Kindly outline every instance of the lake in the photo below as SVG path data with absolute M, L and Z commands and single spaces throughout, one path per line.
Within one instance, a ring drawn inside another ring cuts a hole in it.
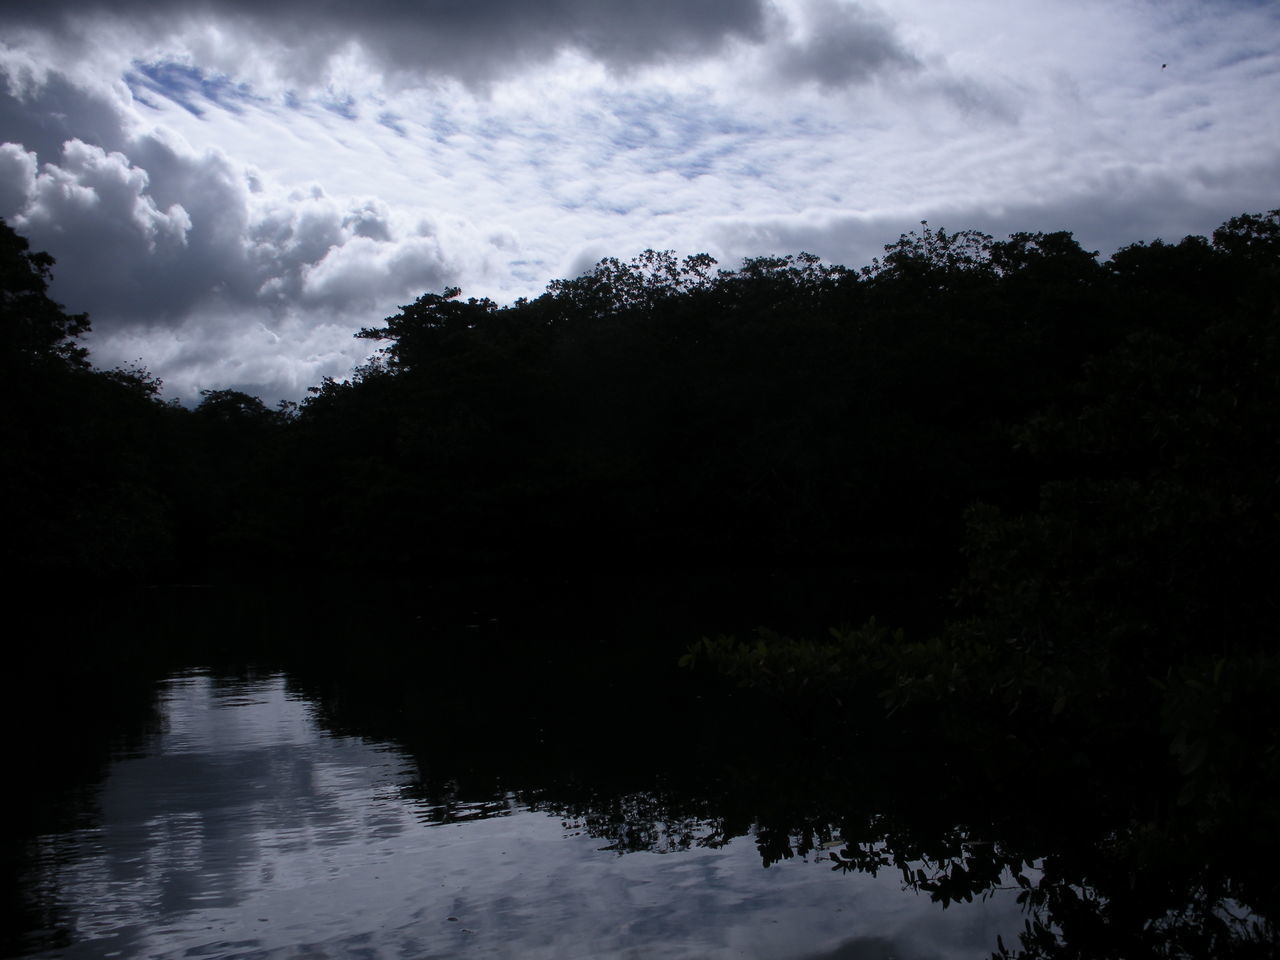
M 23 883 L 28 911 L 48 926 L 26 930 L 24 955 L 43 957 L 308 957 L 655 957 L 840 958 L 866 960 L 988 956 L 999 936 L 1012 940 L 1024 921 L 1010 890 L 946 908 L 904 885 L 900 871 L 844 872 L 831 869 L 840 836 L 766 867 L 753 830 L 727 838 L 715 817 L 660 820 L 663 798 L 643 793 L 617 795 L 593 809 L 589 783 L 580 802 L 544 801 L 512 789 L 468 793 L 456 781 L 429 783 L 430 756 L 414 756 L 395 742 L 335 732 L 322 722 L 322 711 L 284 672 L 229 677 L 198 669 L 167 676 L 155 690 L 155 721 L 137 741 L 111 755 L 100 780 L 75 794 L 80 811 L 72 826 L 31 837 Z
M 944 718 L 925 705 L 887 714 L 877 692 L 848 671 L 830 683 L 810 667 L 758 687 L 679 659 L 698 638 L 770 625 L 799 637 L 821 636 L 853 594 L 806 574 L 792 580 L 719 576 L 386 583 L 328 591 L 177 589 L 27 599 L 43 618 L 13 646 L 4 716 L 11 825 L 0 837 L 0 957 L 722 957 L 932 960 L 936 958 L 1255 957 L 1275 955 L 1274 796 L 1253 784 L 1245 757 L 1230 777 L 1198 780 L 1205 793 L 1190 793 L 1160 731 L 1012 722 L 975 706 Z

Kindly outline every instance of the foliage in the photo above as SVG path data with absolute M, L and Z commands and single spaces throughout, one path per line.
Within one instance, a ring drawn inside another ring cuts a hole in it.
M 946 902 L 979 895 L 999 879 L 1017 884 L 1031 913 L 1020 949 L 1025 956 L 1071 956 L 1108 939 L 1117 955 L 1247 952 L 1272 931 L 1280 762 L 1280 655 L 1273 639 L 1280 597 L 1280 211 L 1232 218 L 1209 237 L 1128 246 L 1103 263 L 1066 233 L 910 232 L 863 271 L 825 265 L 809 254 L 749 259 L 736 270 L 717 270 L 712 258 L 649 251 L 628 263 L 606 258 L 588 273 L 506 307 L 450 289 L 425 295 L 357 336 L 384 344 L 348 381 L 324 380 L 300 407 L 274 410 L 239 390 L 207 391 L 194 411 L 164 403 L 146 370 L 94 371 L 77 339 L 89 326 L 47 298 L 51 262 L 5 226 L 0 232 L 4 405 L 6 559 L 34 578 L 317 580 L 405 585 L 424 577 L 535 569 L 839 569 L 848 572 L 847 615 L 866 624 L 819 635 L 762 630 L 745 640 L 714 632 L 687 654 L 687 665 L 717 671 L 741 696 L 797 723 L 827 752 L 831 791 L 847 797 L 854 772 L 877 763 L 876 746 L 919 761 L 905 793 L 928 801 L 938 780 L 967 784 L 968 827 L 929 829 L 927 808 L 899 822 L 869 809 L 847 815 L 837 866 L 910 868 L 903 881 Z M 1051 843 L 1014 814 L 1027 796 L 1050 797 L 1075 846 Z M 807 820 L 798 846 L 785 824 L 761 834 L 770 853 L 807 848 L 831 826 Z M 981 821 L 999 817 L 1022 839 L 986 849 Z M 762 743 L 772 724 L 734 717 Z M 1041 881 L 1023 870 L 1034 852 L 1045 854 Z M 426 672 L 435 648 L 422 649 L 411 676 Z M 506 693 L 530 697 L 516 676 Z
M 46 253 L 30 251 L 29 243 L 0 219 L 0 322 L 5 332 L 0 355 L 3 365 L 3 376 L 8 379 L 18 376 L 22 367 L 40 364 L 53 364 L 78 369 L 87 368 L 87 350 L 75 341 L 89 331 L 89 322 L 86 314 L 66 314 L 60 306 L 48 297 L 47 291 L 54 259 Z
M 1000 766 L 1024 768 L 1049 754 L 1098 787 L 1094 805 L 1111 821 L 1102 861 L 1066 887 L 1049 875 L 1023 892 L 1032 914 L 1018 952 L 1001 945 L 1000 956 L 1077 956 L 1110 941 L 1109 955 L 1264 955 L 1273 940 L 1277 888 L 1265 864 L 1277 853 L 1280 715 L 1274 699 L 1280 660 L 1274 638 L 1280 577 L 1280 453 L 1274 434 L 1280 416 L 1280 211 L 1232 219 L 1209 240 L 1129 246 L 1097 268 L 1071 252 L 1036 284 L 1059 304 L 1079 303 L 1081 290 L 1101 288 L 1104 325 L 1092 322 L 1076 345 L 1088 347 L 1069 381 L 1008 428 L 1036 496 L 973 504 L 965 512 L 967 572 L 955 590 L 956 612 L 925 639 L 908 640 L 871 626 L 818 643 L 780 638 L 704 641 L 691 658 L 784 698 L 809 683 L 823 683 L 832 702 L 876 690 L 898 728 L 915 729 L 957 752 L 976 742 L 1002 745 L 982 769 L 985 783 L 1000 783 Z M 990 250 L 1003 294 L 1027 271 L 1044 271 L 1039 250 L 1055 241 L 1022 237 Z M 919 239 L 900 247 L 884 276 L 937 271 Z M 1117 796 L 1138 770 L 1146 789 Z M 1119 749 L 1127 771 L 1111 769 Z M 964 270 L 987 269 L 977 257 Z
M 167 442 L 171 411 L 157 399 L 161 384 L 142 367 L 94 371 L 79 340 L 90 328 L 85 314 L 68 314 L 46 294 L 54 260 L 47 254 L 30 252 L 27 241 L 0 223 L 0 323 L 4 331 L 0 362 L 0 441 L 6 452 L 6 469 L 0 484 L 5 520 L 4 560 L 23 579 L 44 579 L 70 574 L 130 578 L 163 566 L 173 545 L 167 480 L 173 466 Z
M 547 295 L 559 311 L 588 319 L 595 319 L 626 312 L 651 313 L 668 305 L 674 299 L 708 287 L 713 282 L 710 272 L 716 261 L 707 254 L 697 254 L 678 261 L 672 251 L 655 251 L 650 248 L 625 265 L 616 258 L 604 258 L 590 271 L 575 279 L 553 280 L 548 286 Z

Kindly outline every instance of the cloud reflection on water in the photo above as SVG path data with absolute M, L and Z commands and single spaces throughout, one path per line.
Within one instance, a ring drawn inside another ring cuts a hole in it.
M 815 960 L 974 956 L 1022 924 L 1017 908 L 1008 899 L 941 908 L 901 888 L 897 876 L 840 875 L 812 862 L 788 861 L 764 870 L 750 841 L 664 854 L 640 852 L 623 856 L 601 849 L 601 841 L 510 799 L 450 805 L 448 822 L 432 818 L 442 808 L 408 798 L 416 766 L 400 749 L 320 730 L 309 704 L 290 695 L 284 676 L 230 684 L 196 673 L 169 680 L 165 696 L 166 726 L 146 754 L 117 760 L 102 789 L 100 826 L 44 839 L 44 868 L 56 872 L 56 894 L 73 942 L 57 956 L 240 957 L 452 956 L 517 957 L 806 957 Z

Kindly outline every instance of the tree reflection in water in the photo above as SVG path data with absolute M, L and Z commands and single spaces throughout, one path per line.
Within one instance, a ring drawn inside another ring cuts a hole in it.
M 997 957 L 1264 957 L 1276 952 L 1276 837 L 1256 822 L 1207 817 L 1203 804 L 1179 803 L 1168 779 L 1141 760 L 1144 750 L 1101 749 L 1081 756 L 1042 750 L 1036 743 L 988 742 L 960 754 L 917 722 L 894 723 L 843 705 L 839 726 L 819 697 L 812 708 L 782 703 L 675 665 L 689 632 L 671 627 L 668 605 L 654 614 L 662 626 L 629 615 L 625 630 L 589 608 L 578 619 L 529 617 L 474 615 L 469 603 L 461 616 L 388 616 L 372 638 L 367 626 L 317 612 L 333 636 L 325 641 L 313 621 L 275 632 L 273 662 L 287 669 L 292 692 L 315 704 L 317 720 L 331 731 L 402 743 L 416 764 L 421 815 L 438 824 L 505 816 L 514 802 L 561 818 L 566 834 L 585 834 L 616 855 L 719 847 L 734 841 L 754 844 L 764 865 L 802 857 L 819 869 L 900 877 L 903 888 L 947 906 L 1014 890 L 1027 918 L 1018 941 L 989 944 Z M 875 943 L 851 940 L 840 957 L 880 956 Z M 677 640 L 637 645 L 628 630 L 652 637 L 663 628 Z M 350 637 L 361 636 L 360 659 L 351 658 Z
M 874 876 L 887 871 L 901 876 L 903 889 L 928 896 L 942 907 L 988 897 L 999 890 L 1016 890 L 1027 917 L 1018 943 L 993 943 L 994 956 L 1034 958 L 1099 957 L 1273 957 L 1277 941 L 1274 923 L 1238 898 L 1250 892 L 1237 870 L 1261 872 L 1246 848 L 1233 858 L 1228 850 L 1197 864 L 1193 848 L 1179 848 L 1173 836 L 1156 836 L 1154 825 L 1100 832 L 1072 830 L 1069 821 L 1038 821 L 1055 810 L 1024 808 L 1006 822 L 987 821 L 980 829 L 915 809 L 889 816 L 874 812 L 887 799 L 879 789 L 862 803 L 833 806 L 826 817 L 805 816 L 779 809 L 757 821 L 705 814 L 718 803 L 668 794 L 641 793 L 581 802 L 545 797 L 532 803 L 565 818 L 566 828 L 581 829 L 621 854 L 642 851 L 666 852 L 723 845 L 737 837 L 751 837 L 765 865 L 797 857 L 830 864 L 830 869 Z M 768 776 L 755 783 L 755 801 L 766 800 Z M 931 799 L 944 808 L 951 798 L 940 790 Z
M 1204 807 L 1182 801 L 1151 744 L 1095 745 L 1089 750 L 1046 749 L 1033 739 L 978 744 L 962 755 L 919 721 L 889 722 L 842 706 L 840 725 L 823 703 L 809 710 L 672 668 L 659 658 L 638 665 L 630 645 L 579 638 L 567 627 L 556 644 L 532 643 L 525 632 L 493 630 L 452 651 L 425 687 L 426 672 L 405 664 L 371 679 L 360 696 L 358 678 L 343 670 L 339 699 L 335 679 L 312 667 L 299 682 L 330 708 L 326 720 L 342 728 L 388 731 L 397 728 L 419 761 L 427 796 L 447 780 L 449 793 L 472 798 L 507 791 L 521 802 L 561 817 L 569 831 L 583 831 L 616 853 L 679 851 L 749 837 L 765 866 L 796 857 L 818 861 L 836 871 L 900 875 L 904 889 L 930 897 L 941 906 L 988 897 L 999 890 L 1014 890 L 1027 918 L 1018 941 L 990 944 L 997 957 L 1262 957 L 1276 950 L 1276 875 L 1270 866 L 1279 840 L 1258 823 L 1206 817 Z M 484 673 L 484 711 L 476 714 L 473 693 L 451 679 L 476 674 L 476 659 L 506 663 L 506 670 Z M 398 688 L 388 675 L 415 679 Z M 1249 784 L 1224 785 L 1244 796 Z

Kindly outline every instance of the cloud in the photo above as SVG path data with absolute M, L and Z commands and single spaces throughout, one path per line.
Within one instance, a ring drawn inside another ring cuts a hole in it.
M 220 282 L 235 273 L 237 235 L 244 216 L 244 191 L 225 158 L 213 152 L 202 156 L 180 155 L 159 140 L 147 139 L 133 145 L 132 157 L 72 138 L 65 143 L 57 162 L 46 162 L 26 185 L 21 208 L 8 212 L 13 225 L 37 246 L 52 251 L 60 263 L 55 274 L 55 292 L 76 309 L 91 309 L 95 320 L 105 323 L 161 320 L 182 314 Z M 22 170 L 0 168 L 0 192 L 17 193 Z
M 469 0 L 366 0 L 358 5 L 336 0 L 220 0 L 181 8 L 144 0 L 47 0 L 6 11 L 11 27 L 55 36 L 62 44 L 89 50 L 107 38 L 128 39 L 131 47 L 180 44 L 206 62 L 232 69 L 244 58 L 246 45 L 271 54 L 273 63 L 289 77 L 314 83 L 338 60 L 356 51 L 394 74 L 448 76 L 477 84 L 533 64 L 549 62 L 562 52 L 573 51 L 618 71 L 713 53 L 732 40 L 759 41 L 766 22 L 765 0 L 648 0 L 644 3 L 612 3 L 599 0 Z
M 864 82 L 889 69 L 906 70 L 918 68 L 921 63 L 904 47 L 887 18 L 861 5 L 837 0 L 809 0 L 801 10 L 803 26 L 798 37 L 779 43 L 773 54 L 776 68 L 783 78 L 790 80 L 813 81 L 823 88 L 837 89 Z
M 1204 181 L 1134 175 L 1101 175 L 1046 200 L 1022 199 L 1007 204 L 959 202 L 946 206 L 895 213 L 858 214 L 810 211 L 773 217 L 723 218 L 710 232 L 726 260 L 768 253 L 813 252 L 829 262 L 857 268 L 884 254 L 883 246 L 909 231 L 919 230 L 920 219 L 927 217 L 931 226 L 949 231 L 976 229 L 1000 239 L 1018 231 L 1071 231 L 1084 249 L 1098 252 L 1105 261 L 1120 247 L 1157 238 L 1174 243 L 1189 235 L 1204 234 L 1241 212 L 1263 212 L 1257 204 L 1256 184 L 1270 176 L 1280 197 L 1280 167 L 1273 165 L 1271 170 L 1242 167 L 1229 176 L 1216 176 Z
M 227 382 L 275 398 L 297 396 L 324 376 L 343 376 L 367 354 L 367 344 L 352 342 L 351 334 L 425 290 L 447 286 L 465 268 L 482 271 L 518 253 L 519 241 L 510 229 L 478 229 L 460 217 L 434 217 L 421 210 L 396 212 L 376 196 L 333 197 L 318 183 L 290 189 L 219 149 L 197 150 L 170 127 L 145 128 L 128 110 L 127 90 L 116 90 L 124 105 L 106 95 L 77 88 L 58 73 L 48 73 L 43 83 L 0 97 L 0 111 L 57 119 L 57 123 L 29 123 L 24 129 L 36 149 L 20 143 L 0 143 L 0 213 L 37 248 L 57 257 L 52 294 L 73 311 L 89 310 L 94 329 L 90 342 L 96 362 L 106 366 L 142 360 L 182 396 Z M 70 136 L 54 148 L 54 139 L 91 114 L 98 144 Z
M 164 379 L 166 394 L 194 400 L 202 389 L 240 389 L 272 403 L 282 399 L 296 400 L 325 377 L 344 378 L 371 353 L 371 344 L 353 339 L 354 324 L 347 318 L 315 310 L 306 313 L 278 311 L 254 304 L 231 310 L 213 301 L 164 328 L 137 326 L 115 326 L 92 334 L 92 353 L 96 365 L 107 368 L 139 362 Z M 364 323 L 382 318 L 380 314 L 362 317 Z
M 54 0 L 5 10 L 0 52 L 0 214 L 25 223 L 32 245 L 56 256 L 54 296 L 94 319 L 93 354 L 100 364 L 141 357 L 180 392 L 223 385 L 294 398 L 321 375 L 343 375 L 366 345 L 349 337 L 424 291 L 450 285 L 503 302 L 541 292 L 548 280 L 589 269 L 602 255 L 626 259 L 646 247 L 711 253 L 731 268 L 741 257 L 806 250 L 857 267 L 922 218 L 948 229 L 1073 229 L 1089 249 L 1210 230 L 1227 216 L 1280 203 L 1280 158 L 1271 106 L 1280 95 L 1280 54 L 1260 41 L 1280 27 L 1280 13 L 1268 5 L 1050 5 L 1032 10 L 1016 0 L 975 0 L 961 11 L 922 0 L 895 0 L 887 15 L 867 0 L 665 0 L 647 5 L 588 0 L 428 0 L 424 3 L 210 0 L 167 6 L 139 0 Z
M 30 172 L 31 162 L 9 168 L 3 189 L 11 195 L 21 193 L 25 202 L 12 216 L 12 226 L 41 246 L 56 246 L 71 280 L 72 300 L 86 299 L 106 308 L 125 308 L 150 295 L 138 265 L 170 261 L 184 245 L 192 223 L 186 210 L 177 202 L 161 209 L 147 193 L 148 175 L 122 155 L 76 140 L 68 140 L 59 165 L 45 164 L 39 173 L 23 182 Z M 92 290 L 92 295 L 83 297 L 74 292 L 77 285 Z
M 262 175 L 217 150 L 198 151 L 166 127 L 143 130 L 120 105 L 77 88 L 60 74 L 51 74 L 42 86 L 0 98 L 0 107 L 15 115 L 61 118 L 57 124 L 27 124 L 25 142 L 0 145 L 0 212 L 39 246 L 50 248 L 59 257 L 59 292 L 72 301 L 92 303 L 96 314 L 145 320 L 177 316 L 212 295 L 231 302 L 271 304 L 304 293 L 309 304 L 338 308 L 370 300 L 372 284 L 382 282 L 398 293 L 407 285 L 438 280 L 444 259 L 439 239 L 425 239 L 420 217 L 407 224 L 396 223 L 386 203 L 373 197 L 333 198 L 318 184 L 289 191 L 266 191 Z M 54 146 L 54 138 L 77 127 L 79 117 L 93 115 L 92 140 L 72 136 Z M 356 263 L 372 270 L 370 283 L 356 284 L 350 277 Z
M 121 151 L 128 142 L 133 121 L 118 88 L 110 84 L 86 83 L 63 72 L 45 69 L 35 70 L 31 63 L 0 45 L 0 53 L 10 54 L 0 58 L 0 129 L 5 140 L 23 145 L 42 161 L 55 161 L 61 156 L 63 143 L 74 138 L 110 151 Z
M 320 261 L 308 266 L 303 279 L 302 298 L 304 303 L 337 301 L 342 302 L 375 302 L 389 290 L 427 289 L 443 286 L 449 271 L 444 266 L 445 256 L 436 237 L 415 237 L 396 244 L 358 236 L 341 245 L 334 245 Z
M 184 208 L 176 203 L 162 211 L 146 192 L 149 181 L 146 171 L 131 164 L 127 157 L 74 139 L 65 142 L 61 166 L 48 163 L 34 181 L 27 205 L 17 220 L 24 229 L 66 230 L 68 224 L 97 232 L 96 243 L 122 242 L 143 247 L 147 253 L 156 253 L 158 248 L 184 244 L 191 221 Z
M 21 145 L 13 143 L 0 144 L 0 217 L 11 220 L 15 213 L 25 208 L 34 189 L 38 164 L 35 153 L 25 150 Z
M 156 177 L 124 156 L 75 140 L 68 141 L 59 164 L 47 163 L 36 173 L 34 155 L 10 144 L 0 148 L 0 194 L 20 197 L 23 204 L 11 222 L 39 249 L 49 249 L 58 258 L 53 293 L 72 310 L 89 309 L 95 332 L 91 342 L 97 362 L 107 365 L 142 358 L 184 395 L 211 384 L 231 382 L 274 396 L 294 396 L 323 376 L 341 376 L 364 357 L 364 347 L 350 344 L 352 331 L 421 291 L 445 286 L 460 267 L 446 247 L 455 240 L 461 252 L 512 243 L 508 235 L 474 239 L 456 224 L 402 223 L 379 200 L 336 200 L 319 187 L 273 195 L 254 193 L 249 174 L 218 153 L 183 152 L 153 137 L 138 141 L 135 154 L 151 160 Z M 166 198 L 182 198 L 163 207 L 152 187 L 160 185 Z

